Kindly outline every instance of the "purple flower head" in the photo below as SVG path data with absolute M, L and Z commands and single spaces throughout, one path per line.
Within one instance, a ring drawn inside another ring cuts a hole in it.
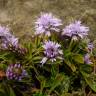
M 35 23 L 37 25 L 35 26 L 36 30 L 36 34 L 40 34 L 44 33 L 46 35 L 50 36 L 51 35 L 50 31 L 54 31 L 58 32 L 61 30 L 58 28 L 61 24 L 62 26 L 61 20 L 55 17 L 50 13 L 43 13 L 42 15 L 41 13 L 40 19 L 39 17 Z
M 60 48 L 61 46 L 59 44 L 52 41 L 48 41 L 44 43 L 46 44 L 43 45 L 44 51 L 44 55 L 46 56 L 42 59 L 41 63 L 43 64 L 48 60 L 46 59 L 50 59 L 52 62 L 57 60 L 55 59 L 57 58 L 64 53 L 62 51 Z
M 11 35 L 9 31 L 9 29 L 10 28 L 6 27 L 0 25 L 0 35 L 1 39 L 3 36 L 4 38 L 12 36 Z
M 8 66 L 6 73 L 7 78 L 10 80 L 15 80 L 19 81 L 23 79 L 22 78 L 26 77 L 27 75 L 26 69 L 25 71 L 22 66 L 19 64 L 12 64 Z
M 90 61 L 90 56 L 87 52 L 87 54 L 85 54 L 84 58 L 84 62 L 87 64 L 92 64 L 91 59 Z
M 62 35 L 66 35 L 71 37 L 71 36 L 75 35 L 81 37 L 79 38 L 83 38 L 88 35 L 89 28 L 82 25 L 81 22 L 82 21 L 75 21 L 75 22 L 70 24 L 63 29 L 63 31 Z
M 18 38 L 15 38 L 10 32 L 9 28 L 8 27 L 0 26 L 0 35 L 2 43 L 2 47 L 4 48 L 8 48 L 9 45 L 11 45 L 15 47 L 19 46 L 18 45 Z
M 93 43 L 89 43 L 88 46 L 89 53 L 90 52 L 92 52 L 93 48 L 94 48 Z
M 2 47 L 6 49 L 11 46 L 16 47 L 17 49 L 18 45 L 18 38 L 16 38 L 13 36 L 9 37 L 11 38 L 6 38 L 2 39 L 2 43 L 3 41 L 2 46 Z

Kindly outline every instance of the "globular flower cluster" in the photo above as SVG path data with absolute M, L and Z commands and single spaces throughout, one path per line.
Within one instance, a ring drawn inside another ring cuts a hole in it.
M 78 37 L 83 38 L 88 35 L 89 28 L 84 26 L 84 25 L 81 24 L 81 21 L 75 21 L 75 22 L 70 24 L 63 29 L 63 33 L 61 34 L 71 37 L 75 35 L 76 36 L 80 36 Z
M 12 64 L 8 66 L 6 73 L 7 78 L 10 80 L 15 80 L 19 81 L 23 79 L 22 78 L 26 77 L 27 75 L 26 69 L 25 71 L 22 66 L 20 65 L 22 64 Z
M 13 35 L 11 34 L 9 28 L 8 27 L 0 26 L 0 37 L 2 41 L 2 47 L 4 48 L 8 48 L 8 46 L 12 46 L 17 47 L 18 45 L 18 38 L 17 38 Z
M 90 55 L 87 53 L 84 57 L 84 62 L 87 64 L 92 64 L 91 60 L 90 59 Z
M 85 63 L 88 64 L 92 64 L 92 62 L 90 58 L 91 53 L 92 54 L 94 46 L 93 47 L 93 43 L 88 43 L 87 48 L 88 48 L 88 52 L 89 53 L 85 54 L 84 59 Z
M 56 31 L 54 32 L 58 32 L 61 30 L 58 28 L 61 24 L 62 26 L 61 20 L 55 17 L 50 13 L 43 13 L 42 15 L 41 13 L 40 19 L 39 17 L 35 23 L 37 25 L 35 26 L 36 30 L 36 34 L 40 34 L 44 33 L 45 35 L 50 36 L 51 34 L 51 32 Z
M 60 58 L 60 55 L 64 54 L 63 53 L 61 49 L 60 48 L 61 46 L 59 44 L 52 41 L 48 41 L 44 43 L 46 44 L 43 45 L 44 51 L 44 55 L 46 56 L 42 59 L 41 63 L 43 64 L 48 60 L 46 59 L 50 59 L 52 62 L 57 60 L 56 59 L 56 58 Z
M 94 48 L 93 43 L 89 43 L 87 47 L 88 47 L 89 52 L 93 53 L 92 52 L 93 48 Z

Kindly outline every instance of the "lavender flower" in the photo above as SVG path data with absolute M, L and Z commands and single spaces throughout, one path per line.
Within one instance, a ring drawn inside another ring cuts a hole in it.
M 9 37 L 11 38 L 6 37 L 8 38 L 2 38 L 2 43 L 3 41 L 2 46 L 2 47 L 6 49 L 11 46 L 16 47 L 17 49 L 18 45 L 18 38 L 16 38 L 13 36 Z
M 89 28 L 82 25 L 81 22 L 82 21 L 75 21 L 75 22 L 70 24 L 63 29 L 63 31 L 62 35 L 66 35 L 70 37 L 74 35 L 79 36 L 81 38 L 83 38 L 88 35 Z
M 52 62 L 57 60 L 56 59 L 56 58 L 60 58 L 61 60 L 60 55 L 64 54 L 63 53 L 61 49 L 60 51 L 60 47 L 62 47 L 57 43 L 50 41 L 46 41 L 48 42 L 45 42 L 44 46 L 43 44 L 44 51 L 45 49 L 44 53 L 45 57 L 42 59 L 41 63 L 44 64 L 49 58 Z
M 87 64 L 92 64 L 91 60 L 90 59 L 90 55 L 87 53 L 84 57 L 84 62 Z
M 27 76 L 27 74 L 26 70 L 24 70 L 22 66 L 19 64 L 12 64 L 8 66 L 6 73 L 7 78 L 10 80 L 16 80 L 20 81 L 22 78 Z
M 9 45 L 11 45 L 15 47 L 19 46 L 18 45 L 18 38 L 15 38 L 10 32 L 9 28 L 8 27 L 0 26 L 0 35 L 2 43 L 2 47 L 4 48 L 8 48 Z
M 3 49 L 8 49 L 8 50 L 19 54 L 20 55 L 24 55 L 26 52 L 26 50 L 20 47 L 18 42 L 18 38 L 17 38 L 13 35 L 11 34 L 8 27 L 6 27 L 0 26 L 0 35 L 2 43 L 1 45 Z
M 94 47 L 92 43 L 90 43 L 89 42 L 88 47 L 89 52 L 91 52 L 91 54 Z
M 44 34 L 49 36 L 52 34 L 49 32 L 54 31 L 59 32 L 60 31 L 58 27 L 61 25 L 62 25 L 61 20 L 55 17 L 50 13 L 43 13 L 42 15 L 41 13 L 40 19 L 39 17 L 35 23 L 37 25 L 35 26 L 36 30 L 36 34 L 40 34 L 44 33 Z
M 8 27 L 0 26 L 0 35 L 1 39 L 2 37 L 6 38 L 4 37 L 10 37 L 11 35 L 9 31 L 9 28 Z

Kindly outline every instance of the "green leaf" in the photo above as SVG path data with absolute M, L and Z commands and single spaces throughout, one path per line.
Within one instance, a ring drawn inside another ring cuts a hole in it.
M 10 94 L 9 96 L 16 96 L 12 88 L 10 87 L 9 86 Z
M 93 74 L 88 74 L 82 71 L 81 72 L 86 82 L 95 93 L 96 91 L 96 77 L 94 76 L 91 75 Z
M 52 82 L 51 87 L 48 93 L 49 94 L 58 86 L 59 86 L 64 79 L 66 77 L 62 74 L 57 74 L 57 75 L 53 81 L 53 84 Z
M 37 60 L 35 61 L 42 60 L 42 57 L 38 56 L 35 56 L 33 59 L 34 61 Z
M 73 96 L 69 93 L 64 93 L 60 96 Z
M 3 64 L 0 64 L 0 69 L 6 69 L 7 65 Z
M 40 86 L 40 92 L 42 93 L 43 90 L 45 86 L 46 82 L 46 78 L 44 76 L 40 76 L 40 74 L 37 78 L 39 81 L 41 85 Z
M 3 91 L 5 90 L 0 88 L 0 96 L 6 96 L 5 92 Z
M 83 64 L 84 63 L 84 59 L 82 55 L 80 54 L 74 54 L 72 57 L 75 62 Z
M 41 93 L 37 93 L 32 95 L 33 96 L 47 96 L 49 95 L 45 95 Z
M 81 68 L 79 69 L 89 74 L 91 74 L 93 70 L 93 67 L 91 65 L 87 64 L 81 64 L 79 67 Z
M 73 64 L 68 60 L 64 60 L 65 63 L 70 67 L 73 72 L 77 71 L 76 70 L 76 68 L 74 64 Z

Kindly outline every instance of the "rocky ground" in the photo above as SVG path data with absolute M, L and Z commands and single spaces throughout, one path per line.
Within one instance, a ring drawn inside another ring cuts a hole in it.
M 89 37 L 93 40 L 95 40 L 96 35 L 96 0 L 0 0 L 0 23 L 8 26 L 11 27 L 12 31 L 13 32 L 18 36 L 22 36 L 24 34 L 29 34 L 29 35 L 33 33 L 34 31 L 34 22 L 39 14 L 41 13 L 39 12 L 50 12 L 54 13 L 57 17 L 61 18 L 64 22 L 64 25 L 68 24 L 71 21 L 76 19 L 77 20 L 82 20 L 83 23 L 88 25 L 90 28 L 90 35 Z

